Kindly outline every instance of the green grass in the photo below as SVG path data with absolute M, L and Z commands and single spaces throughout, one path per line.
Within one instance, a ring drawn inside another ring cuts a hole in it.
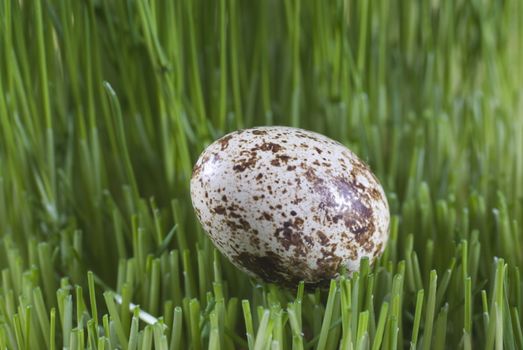
M 5 0 L 0 5 L 0 349 L 150 349 L 440 349 L 523 349 L 523 284 L 520 269 L 523 262 L 523 4 L 520 0 L 492 1 L 484 0 L 298 1 L 196 0 L 188 1 Z M 193 162 L 210 141 L 236 128 L 267 124 L 292 125 L 318 131 L 344 143 L 369 163 L 387 190 L 392 216 L 390 241 L 382 258 L 373 266 L 363 262 L 360 272 L 331 283 L 329 290 L 306 292 L 301 284 L 294 292 L 250 280 L 216 252 L 196 221 L 189 200 L 189 180 Z

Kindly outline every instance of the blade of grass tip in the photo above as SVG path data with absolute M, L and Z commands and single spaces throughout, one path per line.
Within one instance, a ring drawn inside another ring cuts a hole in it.
M 466 240 L 462 240 L 461 243 L 461 247 L 462 267 L 462 278 L 464 282 L 468 277 L 469 275 L 468 260 L 468 241 Z
M 0 328 L 0 348 L 4 349 L 8 349 L 8 341 L 7 337 L 8 337 L 6 333 L 7 333 L 5 329 L 4 328 Z M 14 347 L 14 343 L 13 346 L 11 347 Z
M 477 281 L 477 277 L 480 265 L 481 248 L 481 244 L 479 242 L 479 235 L 480 235 L 478 230 L 474 230 L 471 235 L 472 236 L 470 246 L 470 256 L 469 269 L 471 278 L 474 283 Z
M 87 323 L 87 329 L 88 335 L 87 333 L 88 339 L 88 349 L 91 349 L 96 350 L 97 338 L 98 338 L 97 329 L 93 320 L 91 318 Z
M 217 328 L 212 328 L 210 331 L 209 340 L 208 350 L 220 350 L 219 332 Z
M 72 296 L 68 292 L 63 289 L 59 289 L 57 292 L 58 306 L 61 322 L 62 327 L 62 331 L 63 343 L 65 347 L 69 347 L 70 333 L 72 329 L 73 311 L 72 300 Z
M 55 278 L 53 265 L 51 259 L 52 255 L 51 251 L 51 247 L 48 242 L 43 242 L 38 245 L 38 254 L 40 269 L 42 276 L 42 280 L 44 287 L 44 292 L 46 299 L 47 305 L 54 306 L 55 304 L 55 291 L 59 288 L 56 284 L 56 278 Z
M 18 250 L 9 251 L 8 245 L 6 246 L 7 252 L 7 256 L 8 264 L 10 275 L 12 282 L 13 291 L 16 295 L 21 293 L 21 289 L 23 278 L 23 268 L 21 258 Z
M 256 336 L 256 339 L 254 345 L 254 350 L 262 350 L 266 348 L 269 335 L 272 330 L 270 326 L 270 310 L 264 310 Z
M 82 237 L 83 235 L 81 230 L 75 230 L 73 238 L 73 253 L 75 257 L 73 264 L 71 276 L 73 280 L 77 282 L 82 280 L 81 261 L 83 260 L 82 253 L 83 252 L 82 245 L 83 239 Z
M 512 288 L 514 289 L 515 300 L 514 304 L 518 305 L 518 309 L 520 314 L 523 315 L 523 284 L 521 280 L 521 275 L 520 270 L 517 266 L 514 270 L 514 276 L 513 283 L 511 284 L 516 285 Z
M 337 286 L 335 280 L 331 280 L 329 292 L 326 306 L 321 329 L 320 332 L 320 336 L 318 340 L 317 350 L 324 350 L 326 345 L 331 323 L 331 319 L 333 311 L 334 302 L 336 297 L 337 290 Z
M 38 287 L 33 290 L 33 302 L 35 306 L 36 312 L 42 333 L 44 337 L 45 344 L 50 344 L 50 326 L 47 311 L 41 290 L 39 287 Z
M 50 324 L 49 343 L 49 348 L 50 350 L 54 350 L 56 349 L 56 345 L 55 341 L 56 337 L 56 309 L 52 307 L 50 314 Z
M 125 331 L 122 326 L 119 314 L 113 299 L 114 297 L 112 292 L 108 291 L 103 294 L 106 305 L 110 316 L 113 322 L 115 327 L 116 335 L 120 344 L 124 350 L 126 350 L 128 343 Z
M 378 323 L 373 341 L 372 350 L 377 350 L 381 348 L 381 345 L 383 340 L 383 336 L 387 319 L 388 316 L 389 304 L 388 302 L 383 302 L 381 308 Z
M 182 306 L 182 294 L 180 284 L 181 286 L 180 279 L 180 267 L 179 252 L 176 250 L 169 252 L 169 256 L 170 284 L 171 294 L 174 304 L 178 306 Z
M 398 321 L 397 317 L 395 315 L 391 315 L 390 318 L 390 328 L 389 333 L 390 339 L 389 343 L 390 349 L 394 350 L 397 349 L 398 345 L 398 336 L 399 332 Z
M 133 257 L 132 261 L 136 262 L 135 264 L 138 276 L 143 276 L 143 269 L 145 265 L 145 258 L 143 255 L 143 250 L 140 246 L 139 238 L 139 231 L 138 216 L 134 214 L 131 217 L 131 221 L 132 251 Z M 133 211 L 135 209 L 130 209 Z M 130 201 L 125 201 L 128 202 Z
M 2 307 L 5 311 L 4 312 L 7 317 L 7 321 L 9 322 L 12 320 L 13 316 L 16 311 L 15 308 L 14 293 L 12 289 L 5 289 L 6 291 L 4 295 L 3 296 L 4 301 L 0 299 Z M 3 288 L 9 286 L 9 281 L 8 283 L 9 275 L 8 270 L 4 269 L 2 274 L 3 280 Z
M 364 301 L 366 286 L 367 288 L 366 283 L 368 281 L 367 277 L 369 273 L 370 269 L 370 265 L 368 257 L 363 257 L 361 261 L 360 260 L 359 278 L 360 282 L 359 286 L 359 290 L 358 294 L 359 298 L 359 304 L 363 306 Z
M 211 350 L 219 350 L 220 348 L 220 337 L 218 325 L 218 319 L 216 314 L 213 310 L 213 312 L 211 312 L 209 316 L 211 328 L 209 338 L 209 342 L 208 349 Z
M 282 311 L 278 304 L 278 307 L 273 308 L 273 325 L 274 323 L 273 330 L 273 343 L 276 342 L 278 347 L 282 344 L 283 340 L 283 322 Z
M 243 349 L 249 349 L 248 346 L 249 346 L 246 340 L 243 338 L 239 336 L 228 328 L 225 328 L 225 333 L 231 340 L 231 342 L 226 342 L 226 349 L 234 349 L 236 344 L 237 349 L 238 348 Z
M 138 341 L 139 321 L 138 317 L 134 316 L 133 316 L 131 321 L 131 325 L 128 343 L 128 350 L 133 350 L 137 349 Z
M 153 214 L 154 227 L 154 231 L 155 235 L 154 235 L 158 249 L 163 243 L 164 239 L 163 235 L 163 231 L 161 223 L 161 218 L 160 211 L 157 206 L 156 201 L 152 196 L 149 201 L 149 203 L 151 210 Z
M 216 250 L 218 249 L 213 249 L 213 270 L 214 282 L 218 283 L 222 283 L 222 267 L 220 261 L 220 253 Z
M 105 345 L 107 342 L 107 338 L 106 338 L 103 336 L 98 339 L 98 350 L 105 350 L 106 346 Z
M 149 325 L 145 327 L 142 339 L 141 349 L 152 349 L 153 339 L 152 335 L 153 331 L 153 326 L 151 325 Z
M 434 337 L 434 349 L 440 350 L 441 349 L 445 349 L 447 326 L 448 304 L 445 304 L 438 315 L 436 322 Z
M 257 315 L 255 326 L 256 328 L 259 327 L 259 323 L 260 323 L 264 313 L 266 309 L 263 306 L 268 304 L 266 300 L 266 294 L 264 290 L 263 295 L 263 301 L 261 302 L 257 302 L 257 304 L 261 304 L 256 307 L 256 317 Z
M 29 317 L 28 321 L 30 329 L 29 336 L 30 334 L 30 349 L 34 349 L 37 348 L 43 344 L 48 346 L 48 338 L 49 334 L 43 334 L 39 326 L 37 325 L 39 322 L 35 313 L 33 305 L 30 305 L 26 307 L 27 309 L 27 317 Z
M 148 279 L 138 275 L 135 271 L 139 270 L 135 268 L 138 262 L 134 259 L 125 260 L 121 258 L 118 263 L 116 282 L 116 290 L 124 294 L 126 289 L 130 289 L 129 286 L 132 286 L 135 278 L 137 277 L 146 286 L 145 284 Z M 105 285 L 102 289 L 114 291 L 113 289 Z M 147 293 L 144 292 L 144 298 L 146 297 Z M 125 298 L 122 302 L 125 306 Z
M 161 243 L 157 249 L 156 254 L 157 256 L 161 256 L 165 251 L 167 251 L 175 234 L 177 229 L 177 225 L 175 224 L 170 230 Z
M 249 347 L 250 350 L 254 349 L 254 331 L 253 322 L 250 305 L 249 300 L 242 300 L 242 307 L 245 325 L 246 333 L 247 340 Z
M 295 311 L 297 307 L 294 302 L 288 305 L 287 310 L 289 321 L 291 327 L 292 337 L 292 349 L 294 350 L 299 349 L 304 350 L 303 340 L 303 336 L 302 327 L 299 320 L 297 318 L 296 311 Z
M 75 286 L 76 302 L 77 327 L 79 328 L 83 328 L 84 326 L 83 322 L 83 318 L 85 310 L 85 305 L 83 299 L 83 291 L 81 287 L 79 286 Z
M 70 343 L 70 349 L 77 349 L 78 347 L 78 338 L 77 333 L 78 335 L 78 329 L 76 328 L 71 331 L 69 345 Z
M 357 332 L 357 325 L 358 315 L 360 310 L 359 301 L 359 292 L 360 288 L 359 287 L 360 281 L 358 271 L 352 275 L 352 290 L 351 297 L 352 301 L 351 310 L 351 332 L 352 336 L 356 336 Z
M 503 330 L 502 326 L 503 322 L 502 315 L 502 307 L 504 295 L 505 264 L 503 259 L 497 259 L 496 265 L 494 285 L 490 309 L 489 310 L 490 319 L 488 324 L 486 344 L 485 349 L 492 349 L 495 345 L 497 349 L 503 345 Z
M 192 264 L 190 260 L 190 250 L 187 249 L 183 251 L 182 256 L 183 271 L 185 290 L 185 296 L 189 298 L 196 296 L 196 283 L 194 280 L 194 276 L 192 272 Z
M 304 291 L 305 286 L 304 285 L 304 281 L 300 281 L 298 285 L 296 300 L 294 304 L 297 319 L 300 329 L 302 328 L 302 306 Z
M 340 283 L 341 305 L 342 329 L 342 348 L 348 348 L 350 343 L 352 347 L 351 321 L 351 289 L 350 280 L 345 278 L 346 277 L 341 277 Z
M 110 316 L 105 319 L 106 325 L 109 330 L 108 344 L 111 349 L 113 348 L 115 349 L 120 348 L 115 323 L 111 320 Z
M 183 299 L 182 304 L 182 309 L 183 313 L 182 313 L 184 321 L 184 323 L 187 327 L 186 335 L 187 334 L 189 334 L 191 325 L 191 321 L 190 318 L 191 314 L 190 309 L 190 299 L 186 297 L 186 298 Z
M 516 350 L 515 345 L 516 344 L 514 330 L 513 332 L 513 327 L 514 321 L 510 312 L 510 309 L 508 292 L 504 292 L 504 298 L 503 303 L 504 301 L 502 312 L 503 310 L 503 329 L 504 327 L 503 334 L 503 339 L 504 345 L 507 350 Z M 507 285 L 503 288 L 507 291 L 509 289 Z M 508 281 L 505 282 L 508 284 Z
M 398 346 L 403 349 L 403 339 L 402 318 L 403 292 L 403 287 L 405 268 L 405 264 L 403 260 L 398 263 L 397 269 L 398 273 L 394 276 L 393 280 L 392 293 L 391 314 L 395 316 L 397 320 L 399 336 L 398 337 L 399 342 Z
M 165 334 L 168 339 L 172 338 L 171 337 L 171 333 L 173 328 L 173 322 L 174 312 L 173 314 L 174 306 L 172 300 L 168 300 L 163 303 L 162 323 L 163 322 L 165 326 Z M 164 290 L 162 291 L 163 295 L 168 295 L 168 293 L 164 285 Z
M 374 280 L 375 274 L 371 274 L 367 276 L 367 284 L 365 300 L 365 309 L 369 311 L 369 339 L 372 339 L 376 330 L 376 322 L 374 308 Z
M 357 340 L 357 349 L 362 349 L 362 350 L 366 348 L 365 344 L 368 342 L 369 333 L 368 330 L 368 325 L 369 313 L 366 309 L 366 311 L 362 311 L 359 316 L 358 325 L 358 329 L 356 338 Z
M 507 265 L 502 258 L 500 260 L 498 270 L 500 271 L 496 273 L 496 278 L 497 290 L 495 310 L 496 314 L 496 343 L 495 341 L 496 350 L 500 350 L 503 349 L 503 342 L 505 333 L 504 332 L 504 327 L 505 311 L 504 306 L 507 292 L 505 288 L 505 284 Z M 510 317 L 510 314 L 507 316 Z
M 464 330 L 463 328 L 464 334 L 464 348 L 468 350 L 472 348 L 471 338 L 472 330 L 472 281 L 470 277 L 465 278 L 465 285 L 464 308 Z
M 221 348 L 225 348 L 225 338 L 224 334 L 225 320 L 225 314 L 226 310 L 225 305 L 225 300 L 223 294 L 222 285 L 219 283 L 213 283 L 214 299 L 214 311 L 217 318 L 217 322 L 216 326 L 218 327 L 218 333 L 220 345 Z
M 489 325 L 489 329 L 487 335 L 487 341 L 485 349 L 492 349 L 495 345 L 496 350 L 503 350 L 503 330 L 502 313 L 500 305 L 495 301 L 493 307 L 493 312 L 490 312 L 493 316 Z
M 340 339 L 341 335 L 341 327 L 342 321 L 340 309 L 341 303 L 341 299 L 339 287 L 335 295 L 335 300 L 333 306 L 333 312 L 331 316 L 331 325 L 329 330 L 328 337 L 326 345 L 326 349 L 333 349 L 339 346 Z M 369 339 L 370 333 L 367 325 L 367 333 L 365 336 L 365 341 L 363 342 L 367 348 Z
M 265 306 L 270 308 L 275 307 L 284 303 L 288 300 L 286 299 L 290 297 L 289 293 L 284 297 L 282 292 L 280 288 L 274 284 L 271 283 L 266 286 L 262 287 L 263 291 L 262 292 L 262 300 L 259 304 L 258 309 L 258 320 L 260 320 L 265 310 Z
M 423 288 L 417 292 L 417 294 L 415 312 L 413 327 L 412 329 L 411 346 L 410 345 L 411 350 L 415 350 L 417 347 L 418 337 L 421 320 L 422 310 L 423 308 L 424 292 Z
M 51 196 L 54 200 L 56 197 L 56 177 L 55 164 L 53 128 L 50 103 L 47 71 L 46 52 L 46 46 L 44 36 L 43 14 L 42 10 L 41 1 L 36 1 L 34 4 L 36 23 L 37 49 L 38 55 L 38 69 L 40 77 L 40 91 L 42 95 L 43 110 L 46 128 L 47 146 L 47 164 L 50 178 L 51 188 Z
M 482 290 L 481 293 L 482 300 L 483 316 L 483 326 L 484 334 L 487 335 L 490 321 L 490 318 L 488 306 L 487 294 L 485 290 Z
M 352 337 L 350 333 L 350 327 L 346 333 L 347 334 L 343 334 L 340 344 L 340 349 L 352 349 L 353 347 L 352 341 Z
M 85 350 L 85 330 L 83 329 L 79 329 L 77 334 L 77 338 L 78 344 L 77 350 Z
M 182 329 L 183 323 L 182 312 L 182 308 L 178 306 L 174 308 L 174 310 L 173 323 L 171 335 L 170 346 L 170 350 L 181 349 L 182 347 Z
M 192 349 L 196 350 L 200 350 L 202 347 L 201 342 L 200 319 L 200 305 L 197 299 L 191 299 L 189 303 L 190 315 L 190 330 L 192 346 Z
M 226 326 L 230 329 L 237 329 L 237 325 L 238 321 L 239 313 L 238 314 L 239 308 L 239 300 L 237 297 L 233 297 L 228 300 L 227 304 L 226 313 Z
M 130 304 L 131 304 L 131 295 L 132 291 L 128 283 L 124 283 L 121 290 L 122 291 L 120 313 L 121 320 L 122 326 L 125 330 L 129 329 L 131 321 L 131 313 L 133 309 Z
M 430 273 L 429 292 L 427 302 L 427 306 L 425 315 L 424 332 L 422 342 L 422 350 L 429 350 L 431 346 L 432 339 L 432 335 L 434 316 L 435 303 L 436 299 L 437 278 L 437 274 L 435 270 L 432 270 Z
M 16 349 L 23 349 L 23 343 L 22 332 L 20 324 L 20 318 L 18 314 L 14 314 L 12 320 L 12 328 L 14 332 L 14 340 L 15 340 L 13 348 Z
M 434 263 L 434 258 L 433 260 L 434 254 L 434 242 L 432 239 L 428 239 L 430 240 L 427 240 L 426 245 L 424 257 L 424 269 L 423 273 L 425 276 L 428 275 L 430 276 L 429 270 L 430 270 Z
M 168 350 L 167 338 L 164 334 L 164 325 L 160 323 L 158 323 L 153 326 L 154 341 L 155 349 L 160 350 Z
M 148 306 L 147 310 L 153 314 L 158 314 L 160 293 L 160 260 L 155 258 L 152 262 L 152 268 L 150 272 L 150 280 L 149 295 Z
M 421 271 L 419 263 L 419 260 L 416 252 L 412 252 L 413 264 L 415 281 L 415 285 L 417 290 L 423 289 L 423 280 L 421 276 Z
M 197 249 L 197 259 L 198 279 L 198 283 L 199 297 L 201 302 L 203 303 L 205 299 L 205 294 L 208 289 L 207 282 L 208 278 L 207 271 L 207 260 L 204 251 L 201 249 Z
M 515 342 L 516 347 L 519 348 L 523 348 L 523 330 L 518 312 L 517 307 L 513 307 L 511 311 L 512 317 L 514 321 L 515 339 L 516 337 L 517 342 Z
M 30 306 L 26 306 L 25 308 L 24 323 L 24 330 L 25 346 L 27 350 L 28 350 L 32 347 L 34 348 L 36 344 L 35 339 L 38 341 L 38 338 L 36 338 L 36 334 L 35 332 L 31 330 L 33 324 L 32 323 L 32 312 L 31 314 L 32 307 Z
M 76 332 L 74 334 L 74 341 L 76 342 L 76 346 L 72 345 L 71 349 L 82 350 L 86 349 L 85 348 L 85 334 L 84 329 L 80 329 L 76 328 Z M 73 332 L 72 335 L 73 337 Z
M 24 340 L 21 322 L 20 317 L 17 313 L 13 317 L 13 322 L 15 337 L 16 341 L 17 349 L 25 349 Z
M 124 259 L 120 259 L 118 262 L 116 284 L 116 291 L 123 292 L 124 286 L 126 284 L 126 280 L 129 275 L 127 269 L 132 263 L 130 262 L 133 261 L 133 264 L 135 260 L 131 260 L 125 261 Z M 143 278 L 143 282 L 147 287 L 148 277 L 150 276 L 145 276 L 147 277 Z M 147 288 L 143 288 L 147 290 L 143 292 L 146 296 L 149 289 Z
M 109 82 L 105 81 L 104 80 L 103 85 L 106 93 L 110 103 L 113 116 L 117 124 L 117 138 L 120 145 L 120 150 L 122 153 L 122 157 L 125 169 L 127 176 L 127 180 L 133 191 L 133 195 L 138 198 L 139 196 L 138 188 L 133 169 L 130 155 L 127 143 L 125 130 L 121 108 L 118 98 L 116 93 Z
M 451 262 L 449 268 L 446 270 L 440 283 L 439 282 L 439 287 L 437 291 L 436 298 L 436 307 L 438 307 L 442 304 L 444 296 L 449 284 L 456 261 L 456 259 L 452 257 Z

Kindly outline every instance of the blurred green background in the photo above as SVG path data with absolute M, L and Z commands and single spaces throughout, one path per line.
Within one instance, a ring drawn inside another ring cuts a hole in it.
M 310 0 L 125 1 L 3 0 L 0 7 L 0 347 L 12 349 L 66 348 L 75 349 L 310 349 L 391 349 L 522 348 L 523 286 L 519 269 L 523 262 L 522 230 L 523 212 L 523 3 L 518 0 L 431 0 L 314 1 Z M 371 166 L 387 191 L 392 217 L 391 238 L 383 257 L 373 266 L 364 263 L 360 272 L 333 282 L 329 291 L 290 291 L 248 279 L 218 254 L 199 226 L 190 205 L 189 182 L 193 163 L 206 145 L 227 132 L 240 128 L 271 124 L 296 126 L 323 133 L 347 145 Z

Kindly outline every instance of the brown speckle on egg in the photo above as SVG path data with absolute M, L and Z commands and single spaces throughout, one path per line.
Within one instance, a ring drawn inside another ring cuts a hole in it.
M 362 258 L 367 257 L 372 262 L 380 256 L 388 238 L 389 212 L 385 194 L 377 179 L 366 164 L 341 144 L 319 134 L 300 129 L 274 126 L 242 130 L 226 135 L 209 146 L 202 154 L 194 167 L 191 182 L 191 197 L 200 222 L 219 250 L 244 272 L 267 281 L 294 288 L 301 279 L 310 287 L 328 285 L 328 280 L 337 276 L 341 265 L 349 272 L 357 271 Z

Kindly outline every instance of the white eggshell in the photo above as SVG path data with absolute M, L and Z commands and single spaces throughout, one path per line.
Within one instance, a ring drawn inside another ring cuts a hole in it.
M 266 281 L 292 287 L 302 280 L 311 285 L 318 285 L 336 276 L 343 265 L 349 273 L 358 270 L 362 257 L 368 257 L 372 263 L 384 250 L 388 238 L 389 210 L 385 194 L 377 179 L 366 165 L 355 154 L 339 143 L 319 134 L 296 128 L 276 126 L 242 130 L 231 133 L 216 141 L 204 150 L 194 167 L 191 183 L 191 195 L 193 206 L 204 229 L 217 247 L 236 266 L 252 276 L 259 277 Z

